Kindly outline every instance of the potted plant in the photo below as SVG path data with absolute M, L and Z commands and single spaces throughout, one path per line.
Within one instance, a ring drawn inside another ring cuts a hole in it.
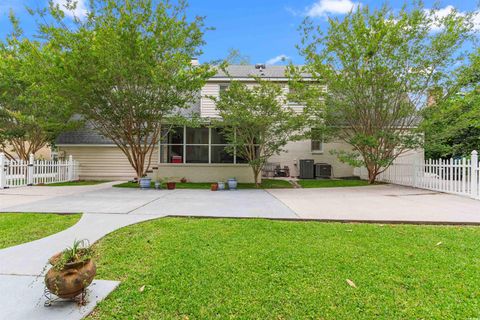
M 236 179 L 237 178 L 231 178 L 227 180 L 228 186 L 230 191 L 231 190 L 236 190 L 238 185 L 238 183 Z
M 211 191 L 217 191 L 218 189 L 218 184 L 217 183 L 213 183 L 212 185 L 211 183 Z
M 225 182 L 219 181 L 218 183 L 217 181 L 218 189 L 219 190 L 225 190 Z
M 94 253 L 87 240 L 75 240 L 72 246 L 52 256 L 48 261 L 52 266 L 47 273 L 44 278 L 46 286 L 51 293 L 61 298 L 70 299 L 82 294 L 87 287 L 91 284 L 96 274 L 96 266 L 93 260 Z
M 151 186 L 151 178 L 147 177 L 147 176 L 145 173 L 142 177 L 141 179 L 140 177 L 139 184 L 141 189 L 149 189 Z

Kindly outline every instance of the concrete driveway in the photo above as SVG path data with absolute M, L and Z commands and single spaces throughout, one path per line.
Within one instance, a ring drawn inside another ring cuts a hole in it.
M 111 188 L 112 183 L 100 184 L 102 185 L 79 187 L 30 187 L 0 190 L 0 212 L 39 212 L 105 214 L 116 214 L 192 216 L 237 217 L 288 218 L 294 219 L 298 217 L 294 212 L 268 192 L 263 190 L 246 190 L 215 192 L 207 190 L 143 190 L 127 188 Z
M 439 223 L 480 223 L 480 201 L 464 197 L 425 190 L 393 185 L 380 185 L 376 186 L 338 188 L 279 190 L 269 190 L 269 192 L 290 208 L 300 217 L 306 219 L 352 221 L 400 222 Z
M 104 214 L 120 214 L 168 216 L 257 217 L 265 218 L 369 221 L 399 222 L 468 223 L 480 223 L 480 201 L 458 196 L 393 185 L 384 185 L 361 187 L 305 189 L 245 190 L 214 192 L 203 190 L 179 190 L 169 191 L 145 190 L 122 188 L 111 188 L 113 182 L 94 186 L 72 187 L 29 187 L 0 190 L 0 212 L 42 212 Z

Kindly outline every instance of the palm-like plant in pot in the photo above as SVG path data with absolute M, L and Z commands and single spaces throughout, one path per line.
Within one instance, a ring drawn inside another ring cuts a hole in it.
M 45 276 L 45 284 L 49 291 L 59 297 L 67 299 L 73 298 L 81 294 L 92 282 L 96 274 L 96 266 L 93 260 L 94 253 L 87 240 L 75 240 L 72 246 L 53 256 L 48 260 L 52 266 Z

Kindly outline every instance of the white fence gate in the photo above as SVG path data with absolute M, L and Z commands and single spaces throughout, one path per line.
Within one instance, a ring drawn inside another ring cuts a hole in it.
M 78 162 L 73 160 L 71 155 L 68 160 L 62 161 L 56 161 L 50 160 L 46 161 L 42 160 L 34 160 L 33 155 L 30 155 L 29 161 L 19 160 L 7 160 L 4 154 L 0 152 L 0 189 L 14 187 L 37 185 L 78 180 Z
M 470 158 L 453 159 L 444 159 L 420 161 L 411 159 L 406 161 L 401 159 L 396 160 L 393 164 L 377 177 L 378 181 L 443 192 L 468 196 L 476 199 L 480 199 L 480 174 L 478 154 L 477 151 L 473 151 Z M 364 179 L 368 178 L 368 171 L 364 168 L 356 168 L 356 174 Z

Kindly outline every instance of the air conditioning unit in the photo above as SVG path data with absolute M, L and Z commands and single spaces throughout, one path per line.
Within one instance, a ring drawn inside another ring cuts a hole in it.
M 328 178 L 328 179 L 332 178 L 332 167 L 330 164 L 324 163 L 316 163 L 315 166 L 315 178 L 319 179 L 323 179 Z
M 304 160 L 300 160 L 300 179 L 313 179 L 315 178 L 314 165 L 314 160 L 312 159 L 302 159 Z

